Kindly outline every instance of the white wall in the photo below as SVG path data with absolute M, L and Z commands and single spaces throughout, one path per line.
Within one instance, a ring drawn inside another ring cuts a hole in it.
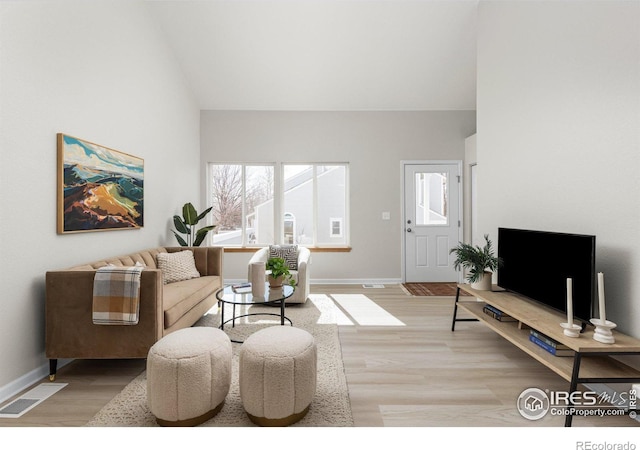
M 13 393 L 14 389 L 47 373 L 48 367 L 44 352 L 44 279 L 46 271 L 100 258 L 173 242 L 169 234 L 170 218 L 185 201 L 197 201 L 199 194 L 199 109 L 189 93 L 181 74 L 148 15 L 144 1 L 17 1 L 0 3 L 0 143 L 1 147 L 0 184 L 1 265 L 0 330 L 0 401 Z M 145 227 L 139 230 L 56 235 L 56 135 L 59 131 L 144 158 L 145 166 Z
M 620 330 L 640 338 L 640 211 L 638 207 L 640 146 L 640 2 L 613 1 L 609 2 L 524 2 L 484 1 L 479 4 L 477 150 L 479 178 L 480 232 L 496 237 L 498 227 L 503 226 L 592 234 L 597 235 L 597 270 L 605 273 L 607 318 L 617 323 Z M 539 276 L 544 277 L 543 267 Z
M 242 112 L 202 111 L 201 117 L 202 166 L 209 162 L 350 162 L 350 210 L 352 251 L 348 253 L 312 253 L 312 280 L 346 281 L 351 280 L 399 280 L 401 276 L 401 242 L 402 237 L 400 160 L 462 160 L 464 156 L 464 139 L 475 132 L 475 111 L 445 112 Z M 226 253 L 225 258 L 225 279 L 246 279 L 248 253 Z M 391 221 L 381 220 L 383 210 L 391 212 Z

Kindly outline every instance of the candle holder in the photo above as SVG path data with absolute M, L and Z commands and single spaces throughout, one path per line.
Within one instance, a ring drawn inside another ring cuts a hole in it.
M 616 324 L 610 321 L 597 318 L 594 318 L 589 321 L 596 327 L 594 332 L 593 339 L 599 342 L 607 344 L 613 344 L 615 341 L 611 330 L 617 326 Z
M 569 337 L 576 338 L 580 337 L 581 326 L 573 323 L 561 323 L 560 325 L 564 330 L 564 335 L 568 336 Z

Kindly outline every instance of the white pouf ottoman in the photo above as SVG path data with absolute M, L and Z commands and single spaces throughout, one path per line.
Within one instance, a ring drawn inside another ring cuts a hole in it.
M 253 423 L 263 426 L 285 426 L 293 424 L 303 418 L 308 411 L 316 390 L 317 364 L 317 349 L 313 336 L 305 330 L 288 326 L 272 326 L 254 333 L 247 338 L 239 350 L 239 388 L 243 407 Z
M 156 418 L 157 423 L 162 426 L 194 426 L 202 423 L 216 415 L 222 408 L 231 384 L 232 345 L 230 339 L 221 329 L 207 327 L 194 327 L 177 330 L 163 337 L 150 348 L 147 360 L 147 399 L 149 408 Z

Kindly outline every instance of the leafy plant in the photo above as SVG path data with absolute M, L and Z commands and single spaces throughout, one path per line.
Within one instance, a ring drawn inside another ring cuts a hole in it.
M 264 269 L 271 271 L 270 276 L 276 279 L 282 276 L 284 281 L 293 286 L 295 285 L 295 280 L 293 279 L 288 266 L 286 262 L 283 258 L 277 257 L 273 257 L 268 259 Z
M 181 246 L 198 246 L 202 243 L 209 231 L 213 230 L 216 226 L 214 225 L 206 226 L 196 230 L 196 226 L 212 209 L 212 207 L 207 208 L 206 210 L 199 214 L 195 208 L 191 203 L 187 203 L 183 206 L 182 213 L 182 217 L 174 214 L 173 219 L 176 230 L 172 230 L 178 241 Z M 179 233 L 186 235 L 184 239 Z
M 467 280 L 471 283 L 475 283 L 483 276 L 484 272 L 489 271 L 493 272 L 499 268 L 502 264 L 501 258 L 495 256 L 492 243 L 488 235 L 484 236 L 486 242 L 483 247 L 473 245 L 460 242 L 456 247 L 450 250 L 450 254 L 455 252 L 456 258 L 453 266 L 457 270 L 462 267 L 469 270 Z

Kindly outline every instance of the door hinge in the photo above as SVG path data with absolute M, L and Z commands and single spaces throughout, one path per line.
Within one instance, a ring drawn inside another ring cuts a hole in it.
M 458 221 L 458 227 L 462 226 L 461 225 L 461 221 L 459 219 Z
M 459 175 L 457 175 L 457 180 L 459 184 L 461 181 L 461 176 Z

